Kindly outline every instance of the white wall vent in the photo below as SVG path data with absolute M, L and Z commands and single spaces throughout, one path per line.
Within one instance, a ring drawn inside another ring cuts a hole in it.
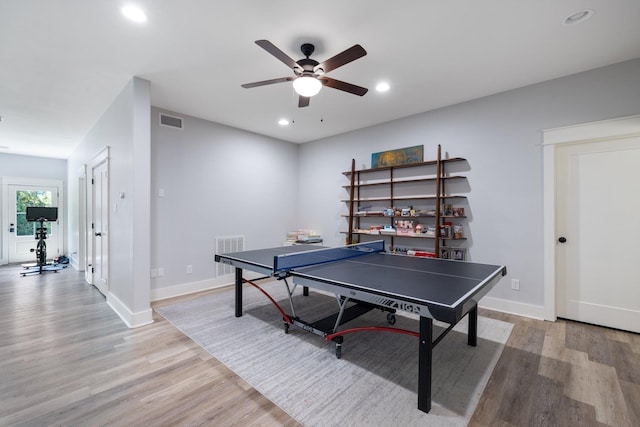
M 164 113 L 160 113 L 160 125 L 171 127 L 179 129 L 183 129 L 183 118 L 168 115 Z
M 221 254 L 243 251 L 244 249 L 244 236 L 238 236 L 216 237 L 215 240 L 215 254 Z M 222 263 L 216 263 L 216 277 L 226 275 L 233 274 L 235 271 L 235 267 Z

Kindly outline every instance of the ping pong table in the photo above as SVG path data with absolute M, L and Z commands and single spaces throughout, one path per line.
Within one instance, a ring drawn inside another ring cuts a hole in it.
M 506 267 L 502 266 L 459 261 L 398 255 L 385 252 L 383 240 L 334 248 L 328 248 L 309 245 L 288 246 L 215 255 L 215 261 L 235 266 L 235 317 L 242 317 L 242 283 L 248 283 L 260 289 L 276 306 L 282 315 L 286 333 L 291 324 L 335 342 L 337 358 L 341 356 L 344 335 L 362 331 L 380 331 L 401 333 L 418 337 L 418 410 L 429 412 L 431 407 L 432 350 L 464 316 L 468 315 L 468 345 L 477 346 L 477 303 L 506 273 Z M 309 288 L 319 289 L 335 295 L 338 302 L 338 312 L 311 323 L 296 317 L 292 296 L 298 285 L 303 287 L 306 296 Z M 396 309 L 419 315 L 419 331 L 412 331 L 386 326 L 361 327 L 341 329 L 342 325 L 373 309 L 379 309 L 387 313 L 387 322 L 394 325 Z M 252 281 L 243 278 L 243 269 L 265 275 L 260 279 L 273 277 L 283 280 L 288 290 L 291 314 L 287 314 L 268 294 Z M 434 339 L 433 319 L 449 324 L 447 328 Z M 287 279 L 293 280 L 291 286 Z

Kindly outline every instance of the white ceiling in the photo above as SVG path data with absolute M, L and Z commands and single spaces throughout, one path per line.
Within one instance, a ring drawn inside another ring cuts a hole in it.
M 133 75 L 151 81 L 151 105 L 288 141 L 302 143 L 617 62 L 640 57 L 640 0 L 450 0 L 325 0 L 321 2 L 273 0 L 131 0 L 146 11 L 149 21 L 140 25 L 124 19 L 119 10 L 125 2 L 101 0 L 1 0 L 0 13 L 0 152 L 66 158 Z M 240 84 L 292 75 L 288 68 L 253 42 L 266 38 L 296 60 L 302 58 L 299 46 L 306 41 L 316 44 L 314 58 L 320 62 L 357 43 L 367 49 L 368 55 L 333 71 L 328 76 L 369 88 L 363 98 L 326 87 L 311 100 L 310 107 L 299 109 L 290 82 L 244 90 Z M 587 22 L 572 26 L 562 25 L 564 17 L 587 8 L 595 12 Z M 388 80 L 392 90 L 380 94 L 373 89 L 379 80 Z M 281 117 L 296 121 L 286 128 L 276 124 Z

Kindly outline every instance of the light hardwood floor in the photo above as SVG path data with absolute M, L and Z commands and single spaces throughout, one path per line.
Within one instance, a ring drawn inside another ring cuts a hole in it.
M 107 305 L 103 296 L 94 288 L 85 284 L 81 273 L 69 268 L 57 273 L 19 277 L 20 267 L 0 267 L 0 425 L 129 426 L 139 425 L 294 426 L 298 423 L 158 315 L 154 324 L 129 330 Z M 469 425 L 480 426 L 582 426 L 591 425 L 640 426 L 640 335 L 566 321 L 545 322 L 484 310 L 480 314 L 514 323 L 514 329 Z M 176 299 L 155 304 L 174 303 Z

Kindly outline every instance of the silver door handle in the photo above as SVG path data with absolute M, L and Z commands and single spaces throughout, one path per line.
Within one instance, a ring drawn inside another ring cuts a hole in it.
M 95 236 L 99 237 L 102 236 L 102 233 L 100 232 L 97 232 L 96 231 Z

